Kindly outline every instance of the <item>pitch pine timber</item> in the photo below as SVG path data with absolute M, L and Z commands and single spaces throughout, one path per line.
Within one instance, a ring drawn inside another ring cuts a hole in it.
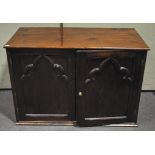
M 149 48 L 145 43 L 143 40 L 135 30 L 136 29 L 130 28 L 64 28 L 63 31 L 63 35 L 61 32 L 59 28 L 19 28 L 17 32 L 15 34 L 10 40 L 4 47 L 9 48 L 63 48 L 61 49 L 68 48 L 72 48 L 83 49 L 87 48 L 98 49 L 128 49 L 145 50 L 149 50 Z
M 42 27 L 43 28 L 33 27 L 26 27 L 24 28 L 19 28 L 12 38 L 4 45 L 6 49 L 9 67 L 16 117 L 17 124 L 52 125 L 69 125 L 90 126 L 105 125 L 136 126 L 137 122 L 139 102 L 147 52 L 150 49 L 136 31 L 135 29 L 129 28 L 63 28 L 65 29 Z

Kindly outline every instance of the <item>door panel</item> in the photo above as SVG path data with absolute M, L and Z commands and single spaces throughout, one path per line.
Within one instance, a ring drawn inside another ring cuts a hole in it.
M 115 51 L 107 51 L 101 53 L 99 52 L 83 52 L 78 51 L 78 62 L 80 63 L 78 68 L 78 74 L 80 74 L 79 80 L 77 81 L 78 85 L 78 101 L 77 105 L 78 111 L 77 116 L 79 125 L 84 126 L 89 126 L 102 124 L 113 123 L 119 123 L 127 121 L 128 117 L 128 110 L 130 94 L 132 83 L 134 79 L 133 75 L 134 69 L 134 53 L 129 55 L 126 53 L 124 56 L 123 52 Z
M 16 87 L 18 92 L 17 93 L 18 104 L 19 110 L 20 120 L 42 120 L 55 121 L 59 120 L 63 121 L 68 120 L 75 120 L 75 108 L 74 104 L 75 100 L 75 62 L 74 60 L 75 56 L 70 52 L 64 52 L 51 50 L 44 50 L 34 49 L 37 51 L 31 51 L 26 50 L 22 52 L 12 52 L 12 56 Z

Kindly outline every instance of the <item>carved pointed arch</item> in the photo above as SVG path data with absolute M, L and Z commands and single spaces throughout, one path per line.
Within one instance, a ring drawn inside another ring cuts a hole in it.
M 37 67 L 39 63 L 39 62 L 41 59 L 45 59 L 51 66 L 51 70 L 52 68 L 58 76 L 64 78 L 62 79 L 68 80 L 68 77 L 65 73 L 65 71 L 62 65 L 54 63 L 54 62 L 49 56 L 45 55 L 41 55 L 37 56 L 34 60 L 33 63 L 26 65 L 24 68 L 23 74 L 21 75 L 21 79 L 23 79 L 31 77 L 33 73 Z
M 120 65 L 120 64 L 117 59 L 113 58 L 108 58 L 106 59 L 100 63 L 99 67 L 94 68 L 91 70 L 90 71 L 88 75 L 88 77 L 85 81 L 85 84 L 87 84 L 95 80 L 96 75 L 97 76 L 102 72 L 103 72 L 105 67 L 110 64 L 113 65 L 114 69 L 117 71 L 120 76 L 121 76 L 122 80 L 127 80 L 131 82 L 132 80 L 130 71 L 125 67 Z

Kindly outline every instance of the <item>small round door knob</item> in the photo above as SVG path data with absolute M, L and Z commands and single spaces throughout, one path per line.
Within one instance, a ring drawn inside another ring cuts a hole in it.
M 79 92 L 78 95 L 81 96 L 82 96 L 82 92 Z

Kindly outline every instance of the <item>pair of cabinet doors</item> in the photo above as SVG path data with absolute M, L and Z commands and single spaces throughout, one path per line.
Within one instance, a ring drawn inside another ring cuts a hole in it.
M 31 122 L 67 122 L 77 122 L 78 125 L 83 126 L 89 126 L 115 123 L 130 122 L 136 122 L 141 83 L 142 81 L 143 68 L 145 61 L 145 53 L 142 52 L 109 50 L 86 50 L 60 49 L 62 50 L 54 49 L 9 49 L 7 51 L 12 83 L 17 122 L 24 121 Z

